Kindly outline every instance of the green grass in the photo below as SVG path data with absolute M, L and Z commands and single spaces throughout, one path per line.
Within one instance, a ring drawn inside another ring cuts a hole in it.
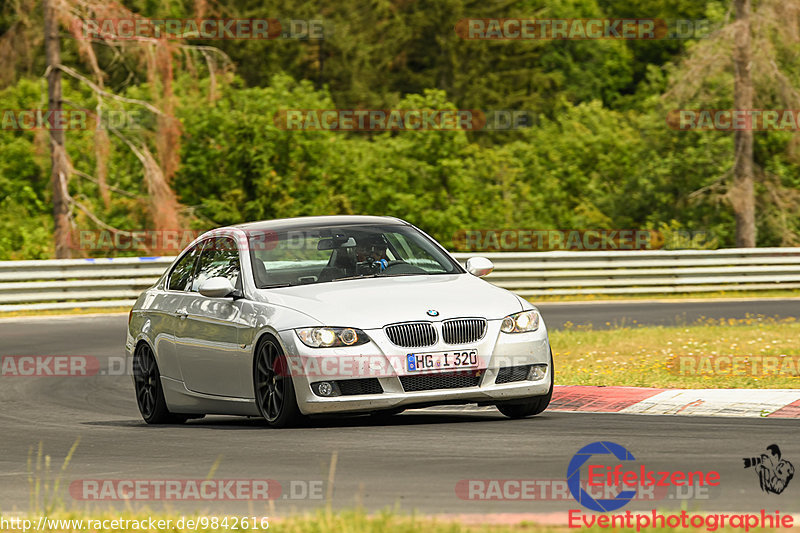
M 531 524 L 521 524 L 500 526 L 484 524 L 480 525 L 471 525 L 455 519 L 435 519 L 431 517 L 408 515 L 387 511 L 375 514 L 370 514 L 358 511 L 329 512 L 321 511 L 316 513 L 276 520 L 275 529 L 288 533 L 460 533 L 474 532 L 479 533 L 545 532 L 554 532 L 564 528 L 548 527 Z
M 42 310 L 1 311 L 0 312 L 0 318 L 26 317 L 31 316 L 51 316 L 72 315 L 95 314 L 115 314 L 128 313 L 131 307 L 98 307 L 96 308 L 82 308 L 64 309 Z
M 705 373 L 688 376 L 672 365 L 675 356 L 800 356 L 800 321 L 793 319 L 776 320 L 759 317 L 742 319 L 704 320 L 695 324 L 681 327 L 638 327 L 635 321 L 610 330 L 571 327 L 550 333 L 556 371 L 556 383 L 563 385 L 582 385 L 660 387 L 667 388 L 800 388 L 800 376 L 790 374 L 791 368 L 776 373 L 750 372 L 744 369 L 741 375 L 724 375 Z
M 526 297 L 533 304 L 545 302 L 566 302 L 573 301 L 578 302 L 587 301 L 620 300 L 672 300 L 705 299 L 733 299 L 740 298 L 763 299 L 772 298 L 776 299 L 789 298 L 800 298 L 800 290 L 782 289 L 784 290 L 769 290 L 757 291 L 753 290 L 705 292 L 671 293 L 637 294 L 604 294 L 600 292 L 581 295 L 544 295 Z

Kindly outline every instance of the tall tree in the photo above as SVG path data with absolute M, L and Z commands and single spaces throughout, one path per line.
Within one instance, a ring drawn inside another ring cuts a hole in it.
M 51 178 L 53 209 L 55 252 L 56 258 L 70 258 L 69 238 L 70 230 L 70 210 L 67 184 L 70 172 L 65 147 L 65 139 L 64 130 L 59 128 L 50 128 Z M 55 116 L 59 116 L 62 110 L 61 62 L 60 43 L 58 32 L 58 24 L 51 0 L 43 0 L 42 4 L 43 8 L 48 87 L 48 110 Z
M 735 155 L 733 185 L 731 190 L 730 199 L 736 220 L 736 247 L 756 247 L 755 203 L 753 165 L 753 130 L 748 129 L 737 129 L 734 133 Z M 751 33 L 750 18 L 751 4 L 750 0 L 735 0 L 736 23 L 739 27 L 736 33 L 734 53 L 734 109 L 745 110 L 753 109 L 753 83 L 751 75 L 752 62 L 751 53 Z
M 182 227 L 181 206 L 169 183 L 178 169 L 181 129 L 175 116 L 176 102 L 173 84 L 176 71 L 185 70 L 196 76 L 202 63 L 206 66 L 210 82 L 209 95 L 213 102 L 214 84 L 229 78 L 216 76 L 231 69 L 230 59 L 215 47 L 190 45 L 180 36 L 160 37 L 146 34 L 133 39 L 92 28 L 97 21 L 147 21 L 124 5 L 104 0 L 41 0 L 49 112 L 51 117 L 61 116 L 64 105 L 74 109 L 75 104 L 62 96 L 62 77 L 66 76 L 78 86 L 91 91 L 95 101 L 94 118 L 97 124 L 93 132 L 96 168 L 92 176 L 75 168 L 65 147 L 65 130 L 49 127 L 55 255 L 59 258 L 70 258 L 70 233 L 83 217 L 100 227 L 115 232 L 125 232 L 109 225 L 96 212 L 92 202 L 70 194 L 70 176 L 78 176 L 96 183 L 105 210 L 111 209 L 109 191 L 114 188 L 107 183 L 107 163 L 111 155 L 110 134 L 119 139 L 140 162 L 147 191 L 149 217 L 155 230 L 173 230 Z M 21 21 L 0 36 L 0 67 L 15 66 L 13 40 L 22 34 L 29 44 L 36 41 L 36 34 L 24 33 Z M 118 127 L 104 118 L 108 112 L 125 112 L 132 107 L 142 109 L 156 117 L 155 126 L 144 125 Z M 150 101 L 126 96 L 125 90 L 137 77 L 150 88 Z M 15 3 L 16 18 L 30 25 L 35 0 Z M 59 30 L 67 29 L 74 38 L 64 42 L 63 58 Z M 204 1 L 198 0 L 194 10 L 202 17 Z M 75 63 L 80 63 L 89 71 L 83 74 Z M 110 77 L 118 90 L 105 83 Z M 122 68 L 127 76 L 118 80 Z M 7 13 L 10 8 L 0 8 L 0 13 Z
M 738 110 L 800 108 L 800 95 L 792 78 L 797 46 L 800 42 L 800 27 L 797 23 L 800 12 L 800 0 L 761 0 L 753 7 L 750 0 L 731 0 L 734 20 L 723 25 L 706 39 L 700 39 L 673 75 L 670 86 L 662 97 L 667 102 L 709 109 L 723 109 L 731 106 L 730 85 L 734 85 L 732 107 Z M 800 210 L 800 194 L 790 186 L 785 186 L 780 178 L 758 164 L 757 138 L 752 129 L 733 131 L 733 162 L 731 170 L 690 195 L 695 198 L 705 195 L 727 200 L 735 217 L 736 225 L 736 247 L 754 247 L 757 243 L 756 221 L 779 228 L 781 244 L 791 246 L 800 241 L 795 221 L 784 213 Z M 789 152 L 796 146 L 797 137 L 788 146 Z

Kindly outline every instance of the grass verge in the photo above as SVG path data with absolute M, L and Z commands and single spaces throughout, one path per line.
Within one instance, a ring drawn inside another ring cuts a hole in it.
M 798 361 L 800 357 L 800 321 L 793 319 L 774 320 L 758 316 L 744 319 L 705 320 L 685 327 L 638 327 L 634 324 L 610 330 L 571 327 L 550 333 L 556 371 L 556 383 L 563 385 L 631 386 L 673 388 L 800 388 Z M 763 365 L 766 360 L 777 366 L 765 370 Z
M 42 310 L 1 311 L 0 312 L 0 318 L 30 317 L 47 316 L 75 315 L 96 314 L 117 314 L 128 313 L 131 307 L 98 307 L 96 308 L 82 308 L 64 309 Z
M 773 290 L 753 291 L 755 290 L 705 292 L 669 293 L 637 294 L 605 294 L 601 292 L 579 295 L 547 295 L 531 296 L 526 298 L 534 305 L 544 302 L 580 302 L 628 300 L 691 300 L 700 299 L 704 300 L 723 299 L 739 299 L 743 298 L 758 299 L 771 299 L 796 298 L 800 297 L 800 290 L 795 290 L 784 289 L 782 290 Z

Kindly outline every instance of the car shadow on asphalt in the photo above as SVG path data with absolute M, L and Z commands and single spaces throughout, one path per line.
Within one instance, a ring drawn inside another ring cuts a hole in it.
M 499 422 L 512 422 L 499 413 L 484 412 L 478 413 L 440 413 L 432 411 L 404 413 L 391 416 L 356 415 L 314 416 L 300 425 L 286 430 L 300 430 L 334 428 L 353 428 L 427 425 Z M 248 430 L 271 429 L 265 420 L 253 417 L 218 416 L 214 415 L 202 419 L 190 420 L 183 424 L 147 425 L 143 420 L 123 420 L 82 422 L 86 425 L 113 427 L 145 427 L 155 429 L 183 429 Z

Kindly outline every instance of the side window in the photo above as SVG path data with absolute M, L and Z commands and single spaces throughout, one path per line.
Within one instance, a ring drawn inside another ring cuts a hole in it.
M 410 264 L 421 268 L 427 272 L 442 272 L 442 265 L 432 255 L 417 242 L 415 242 L 398 233 L 386 234 L 387 240 L 397 249 L 400 259 Z
M 191 291 L 197 292 L 201 283 L 207 279 L 214 277 L 225 277 L 230 281 L 233 287 L 238 287 L 240 273 L 238 249 L 234 240 L 227 237 L 216 237 L 207 241 L 200 256 L 197 269 L 197 273 L 192 283 Z
M 187 290 L 193 274 L 195 262 L 201 245 L 196 245 L 180 259 L 171 272 L 168 281 L 168 289 L 175 291 L 183 291 Z

